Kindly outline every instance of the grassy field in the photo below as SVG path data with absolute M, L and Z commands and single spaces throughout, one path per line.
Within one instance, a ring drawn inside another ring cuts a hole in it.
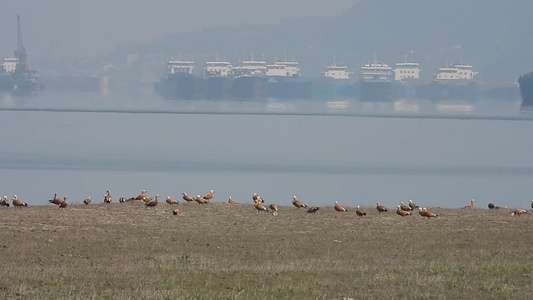
M 36 206 L 0 209 L 0 266 L 0 298 L 6 299 L 415 299 L 531 299 L 533 290 L 532 215 L 513 217 L 508 210 L 472 210 L 431 208 L 439 217 L 428 221 L 417 214 L 401 218 L 389 206 L 389 212 L 379 215 L 374 207 L 366 207 L 367 216 L 359 218 L 352 207 L 345 214 L 334 211 L 333 206 L 323 207 L 315 214 L 291 207 L 281 207 L 277 216 L 267 213 L 257 213 L 253 205 L 213 203 L 202 205 L 193 203 L 171 206 L 163 202 L 153 209 L 144 207 L 141 203 L 74 205 L 61 209 L 56 206 Z M 171 213 L 175 207 L 182 211 L 176 216 Z

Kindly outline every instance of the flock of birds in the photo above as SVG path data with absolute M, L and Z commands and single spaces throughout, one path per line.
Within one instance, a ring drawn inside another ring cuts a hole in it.
M 418 210 L 419 215 L 426 218 L 437 218 L 438 215 L 428 210 L 424 207 L 420 207 L 410 199 L 407 205 L 402 202 L 396 206 L 396 212 L 399 216 L 403 217 L 411 215 L 413 211 Z M 134 197 L 128 198 L 120 197 L 118 203 L 140 202 L 144 203 L 145 207 L 156 207 L 159 203 L 159 194 L 153 198 L 147 195 L 146 190 L 142 190 L 140 194 Z M 275 216 L 278 212 L 278 205 L 273 203 L 267 207 L 262 197 L 253 192 L 252 199 L 257 212 L 270 212 Z M 187 202 L 196 202 L 200 204 L 208 204 L 214 197 L 214 190 L 210 190 L 209 193 L 202 196 L 199 194 L 195 197 L 189 195 L 185 192 L 182 193 L 182 199 Z M 0 206 L 8 207 L 12 204 L 15 207 L 27 207 L 28 204 L 19 199 L 15 194 L 10 201 L 6 195 L 0 201 Z M 310 207 L 298 199 L 297 196 L 292 196 L 292 205 L 297 208 L 307 208 L 307 213 L 316 213 L 320 208 L 316 206 Z M 62 199 L 58 197 L 56 193 L 52 199 L 48 200 L 50 204 L 56 205 L 60 208 L 66 208 L 68 205 L 68 199 L 66 196 Z M 110 190 L 107 190 L 102 201 L 107 204 L 114 203 Z M 333 207 L 336 212 L 347 212 L 347 209 L 335 201 Z M 386 207 L 378 202 L 375 207 L 379 214 L 389 211 Z M 358 205 L 355 211 L 357 216 L 362 217 L 367 215 L 365 211 Z M 520 216 L 528 212 L 524 209 L 515 209 L 511 215 L 514 216 Z M 502 209 L 507 209 L 507 206 L 497 206 L 492 203 L 488 203 L 488 208 L 497 210 Z M 170 205 L 178 204 L 179 201 L 167 196 L 165 202 Z M 475 199 L 471 199 L 470 204 L 463 206 L 462 209 L 474 209 Z M 91 196 L 83 200 L 84 205 L 88 205 L 92 203 Z M 238 202 L 230 196 L 227 202 L 230 204 L 238 204 Z M 180 213 L 179 209 L 175 209 L 171 212 L 175 215 Z M 533 210 L 533 200 L 531 200 L 531 207 Z

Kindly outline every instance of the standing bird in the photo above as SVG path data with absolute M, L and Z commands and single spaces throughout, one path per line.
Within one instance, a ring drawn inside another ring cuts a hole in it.
M 531 200 L 531 207 L 533 210 L 533 200 Z
M 413 210 L 417 208 L 419 208 L 419 206 L 411 200 L 410 199 L 408 204 L 412 211 Z
M 386 207 L 382 205 L 379 202 L 376 204 L 376 208 L 379 214 L 381 214 L 383 212 L 387 212 L 387 208 Z
M 303 208 L 308 207 L 307 205 L 302 202 L 298 200 L 296 196 L 293 196 L 293 199 L 292 204 L 297 208 Z
M 258 212 L 265 211 L 269 212 L 268 211 L 268 210 L 262 203 L 258 203 L 254 205 Z
M 159 195 L 156 195 L 154 201 L 152 201 L 145 203 L 145 207 L 151 207 L 153 208 L 158 205 L 158 203 Z
M 52 204 L 58 205 L 61 204 L 61 203 L 63 200 L 57 197 L 57 193 L 55 193 L 53 199 L 48 201 Z
M 314 213 L 318 211 L 319 209 L 319 207 L 313 206 L 311 207 L 307 210 L 307 213 Z
M 103 198 L 104 203 L 112 203 L 112 197 L 110 193 L 110 189 L 109 191 L 108 189 L 104 195 L 104 200 Z
M 343 206 L 339 205 L 337 201 L 335 201 L 334 205 L 334 209 L 339 212 L 345 212 L 347 211 Z
M 362 210 L 358 204 L 356 211 L 356 213 L 359 217 L 366 216 L 366 212 L 363 209 Z
M 182 195 L 183 200 L 187 201 L 185 202 L 190 202 L 194 201 L 194 198 L 186 193 L 187 192 L 183 192 Z
M 12 198 L 12 202 L 15 207 L 17 207 L 21 208 L 23 206 L 28 207 L 28 204 L 20 200 L 19 200 L 17 195 L 14 195 Z
M 400 209 L 405 211 L 409 211 L 411 210 L 411 206 L 410 208 L 409 206 L 404 204 L 404 202 L 400 202 Z
M 212 189 L 211 188 L 210 192 L 204 195 L 203 198 L 208 201 L 212 199 L 214 196 L 214 190 Z
M 65 195 L 64 198 L 62 202 L 61 203 L 60 205 L 59 203 L 59 208 L 63 208 L 67 207 L 68 203 L 67 198 Z
M 173 215 L 178 215 L 180 211 L 178 210 L 180 209 L 174 209 L 173 211 Z
M 91 197 L 87 197 L 89 198 L 87 198 L 82 202 L 86 205 L 89 205 L 91 202 Z
M 237 204 L 238 202 L 230 196 L 229 195 L 228 202 L 228 203 L 233 204 Z
M 410 215 L 412 214 L 408 211 L 401 209 L 401 207 L 402 206 L 398 205 L 396 210 L 397 214 L 403 217 Z
M 171 205 L 180 203 L 177 200 L 173 199 L 169 196 L 167 196 L 166 199 L 166 203 L 170 204 Z
M 433 217 L 433 218 L 437 218 L 439 216 L 429 211 L 426 210 L 428 209 L 424 207 L 423 210 L 425 214 L 425 218 L 426 217 L 429 219 Z
M 253 193 L 252 197 L 254 204 L 260 203 L 264 203 L 264 201 L 261 196 L 260 197 L 257 193 Z
M 475 199 L 471 199 L 470 204 L 463 207 L 461 208 L 466 209 L 473 209 L 474 207 L 474 203 Z
M 134 197 L 132 200 L 144 200 L 146 196 L 146 190 L 142 190 L 140 194 Z
M 198 195 L 197 195 L 195 199 L 196 202 L 200 204 L 205 204 L 209 202 L 205 200 L 202 196 Z
M 9 207 L 10 205 L 10 204 L 9 200 L 7 196 L 3 196 L 3 197 L 0 202 L 0 206 L 2 206 Z
M 523 209 L 516 209 L 516 211 L 515 209 L 511 215 L 514 216 L 521 216 L 523 214 L 527 213 L 527 211 Z
M 278 207 L 277 204 L 270 204 L 269 207 L 272 211 L 276 211 L 276 212 L 278 211 Z

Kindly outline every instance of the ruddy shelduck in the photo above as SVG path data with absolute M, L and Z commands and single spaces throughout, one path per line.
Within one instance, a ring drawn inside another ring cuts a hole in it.
M 142 190 L 140 194 L 134 197 L 133 200 L 144 200 L 146 196 L 146 190 Z
M 356 213 L 359 217 L 366 216 L 366 212 L 363 209 L 362 210 L 358 204 L 356 211 Z
M 10 204 L 9 200 L 7 196 L 3 196 L 3 197 L 0 202 L 0 206 L 2 206 L 9 207 L 10 205 Z
M 258 203 L 254 205 L 258 212 L 265 211 L 269 212 L 268 211 L 267 209 L 262 203 Z
M 334 205 L 334 209 L 339 212 L 346 212 L 347 210 L 336 201 L 335 201 Z
M 112 203 L 112 197 L 110 193 L 110 189 L 109 191 L 108 189 L 104 195 L 104 200 L 103 198 L 104 203 Z
M 297 196 L 293 196 L 292 204 L 297 208 L 303 208 L 307 207 L 307 205 L 297 199 Z
M 387 208 L 386 207 L 382 205 L 379 202 L 376 204 L 376 208 L 379 214 L 381 214 L 383 212 L 387 212 Z
M 516 209 L 516 211 L 515 209 L 511 215 L 514 216 L 521 216 L 522 214 L 526 214 L 527 212 L 526 210 L 522 209 Z
M 187 192 L 183 192 L 182 195 L 183 200 L 187 201 L 185 202 L 190 202 L 194 201 L 194 198 L 186 193 Z
M 196 202 L 200 204 L 205 204 L 209 202 L 202 197 L 203 196 L 197 195 L 195 199 Z
M 505 209 L 508 207 L 504 206 L 497 206 L 492 203 L 489 203 L 488 206 L 489 209 L 497 209 L 495 210 L 501 209 Z
M 401 209 L 401 205 L 398 205 L 396 210 L 397 214 L 403 217 L 410 215 L 412 214 L 408 211 Z
M 53 199 L 48 201 L 52 204 L 58 205 L 61 204 L 62 200 L 63 201 L 62 199 L 57 197 L 57 193 L 55 193 Z
M 276 204 L 270 204 L 269 207 L 272 211 L 278 211 L 278 205 Z
M 419 207 L 418 205 L 411 200 L 410 199 L 408 204 L 411 209 L 412 210 L 413 210 Z
M 420 208 L 419 206 L 418 211 L 420 216 L 425 217 L 426 217 L 426 213 L 423 208 Z
M 533 210 L 533 200 L 531 200 L 531 207 Z
M 264 201 L 261 196 L 258 195 L 258 193 L 253 193 L 252 198 L 252 199 L 254 203 L 255 204 L 260 203 L 264 203 Z
M 173 215 L 178 215 L 180 213 L 179 209 L 174 209 L 173 211 Z
M 62 201 L 60 205 L 59 203 L 59 208 L 66 208 L 68 204 L 68 200 L 66 199 L 69 199 L 65 196 L 64 195 L 63 201 Z
M 145 207 L 151 207 L 153 208 L 158 205 L 158 203 L 159 195 L 156 195 L 154 200 L 149 202 L 145 203 Z
M 88 198 L 84 199 L 83 203 L 86 205 L 89 205 L 91 202 L 91 197 L 86 197 Z
M 409 206 L 404 204 L 404 202 L 400 202 L 400 209 L 405 211 L 409 211 L 412 210 L 410 206 L 409 208 Z
M 24 206 L 27 207 L 28 205 L 28 204 L 19 199 L 17 195 L 15 195 L 12 197 L 12 201 L 11 201 L 15 207 L 19 207 L 20 208 Z
M 319 209 L 319 207 L 314 206 L 310 207 L 307 211 L 307 213 L 316 213 Z
M 427 210 L 428 209 L 424 207 L 423 210 L 426 218 L 427 217 L 428 219 L 433 218 L 437 218 L 438 216 L 438 215 Z
M 474 207 L 474 205 L 475 199 L 471 199 L 470 204 L 463 207 L 461 208 L 466 209 L 473 209 Z
M 231 196 L 229 196 L 228 201 L 228 203 L 233 204 L 237 204 L 238 203 L 237 200 L 233 199 Z
M 174 199 L 169 196 L 167 196 L 166 199 L 166 203 L 168 203 L 170 205 L 176 204 L 180 203 L 178 201 Z
M 209 192 L 209 193 L 206 194 L 202 197 L 206 200 L 211 200 L 214 196 L 214 191 L 212 188 Z

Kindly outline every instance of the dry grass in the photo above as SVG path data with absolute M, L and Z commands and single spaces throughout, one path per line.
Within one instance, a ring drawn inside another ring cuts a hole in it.
M 154 209 L 146 208 L 141 204 L 126 204 L 70 205 L 65 209 L 49 206 L 0 209 L 0 248 L 4 252 L 0 257 L 0 297 L 6 299 L 326 299 L 529 299 L 533 289 L 533 267 L 531 248 L 533 237 L 530 233 L 533 216 L 511 217 L 510 211 L 430 209 L 440 217 L 426 221 L 417 214 L 403 218 L 390 211 L 381 215 L 372 207 L 365 208 L 368 216 L 357 218 L 354 208 L 345 213 L 338 213 L 331 207 L 323 207 L 314 215 L 292 207 L 280 207 L 279 216 L 257 212 L 251 203 L 235 205 L 216 203 L 202 205 L 191 203 L 172 207 L 162 202 Z M 175 217 L 171 211 L 177 207 L 182 211 Z

